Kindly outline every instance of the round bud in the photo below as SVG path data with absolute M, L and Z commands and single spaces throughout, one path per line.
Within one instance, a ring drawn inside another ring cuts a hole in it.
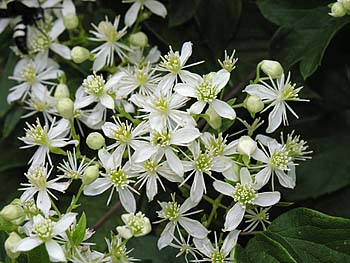
M 344 8 L 348 10 L 350 10 L 350 0 L 343 0 L 342 3 Z
M 59 84 L 58 84 L 55 90 L 54 97 L 57 99 L 64 98 L 68 98 L 70 95 L 70 93 L 67 85 L 62 83 L 61 83 Z
M 16 204 L 9 204 L 2 209 L 0 213 L 0 216 L 7 221 L 8 221 L 14 224 L 19 225 L 24 222 L 25 217 L 25 213 L 23 209 L 20 205 Z
M 342 3 L 338 2 L 337 2 L 333 4 L 331 8 L 331 13 L 328 14 L 332 16 L 335 17 L 342 17 L 346 15 L 346 10 L 343 5 Z
M 135 46 L 140 47 L 142 48 L 147 46 L 148 42 L 148 38 L 146 34 L 142 32 L 136 32 L 138 33 L 131 34 L 129 38 L 129 40 L 130 44 Z
M 87 167 L 84 172 L 83 176 L 82 181 L 85 185 L 88 185 L 95 181 L 99 176 L 99 169 L 97 165 L 93 165 L 88 167 Z
M 6 240 L 4 244 L 4 246 L 6 253 L 11 259 L 15 259 L 19 257 L 20 253 L 21 252 L 15 252 L 15 247 L 18 242 L 21 241 L 21 237 L 15 232 L 11 232 Z
M 249 157 L 256 151 L 257 147 L 257 143 L 252 139 L 248 136 L 243 136 L 239 139 L 237 147 L 237 152 L 243 155 L 247 155 Z
M 66 29 L 71 30 L 75 29 L 78 25 L 79 24 L 79 20 L 76 14 L 72 13 L 70 14 L 68 14 L 63 17 L 63 21 L 64 25 L 66 28 Z
M 86 142 L 89 148 L 95 150 L 99 150 L 105 143 L 105 138 L 98 132 L 91 132 L 87 137 Z
M 90 55 L 90 51 L 89 50 L 85 48 L 80 46 L 75 46 L 71 51 L 71 55 L 72 59 L 75 63 L 79 64 L 83 62 L 88 59 Z
M 283 69 L 281 65 L 278 61 L 268 60 L 263 60 L 261 63 L 260 69 L 267 75 L 274 79 L 277 78 L 279 78 L 283 73 Z
M 58 112 L 63 118 L 68 119 L 72 119 L 74 115 L 74 102 L 69 98 L 62 98 L 58 100 L 57 103 L 56 107 Z
M 259 97 L 255 95 L 251 95 L 246 98 L 244 102 L 245 107 L 251 114 L 255 114 L 259 112 L 264 108 L 264 104 L 260 97 Z

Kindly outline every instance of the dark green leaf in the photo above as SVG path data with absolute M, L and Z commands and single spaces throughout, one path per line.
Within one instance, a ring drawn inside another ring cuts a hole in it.
M 7 60 L 4 71 L 1 75 L 0 80 L 0 118 L 2 118 L 6 113 L 10 107 L 8 103 L 7 102 L 7 96 L 11 87 L 15 86 L 15 81 L 14 81 L 7 78 L 13 74 L 13 70 L 17 61 L 17 57 L 11 52 Z
M 304 79 L 312 75 L 320 64 L 325 51 L 334 35 L 345 25 L 350 22 L 350 17 L 348 16 L 341 18 L 334 18 L 328 15 L 329 8 L 325 6 L 314 8 L 301 8 L 287 0 L 278 1 L 270 0 L 261 0 L 257 2 L 262 13 L 266 18 L 280 26 L 272 40 L 271 47 L 271 52 L 274 58 L 280 61 L 288 69 L 293 65 L 300 62 L 300 70 Z
M 196 11 L 196 9 L 198 5 L 201 0 L 179 0 L 175 1 L 170 1 L 168 10 L 169 24 L 170 27 L 181 25 L 191 19 L 194 15 Z
M 28 263 L 37 263 L 41 262 L 46 263 L 50 262 L 48 254 L 44 245 L 42 245 L 28 252 Z
M 22 114 L 23 116 L 24 111 L 23 107 L 19 106 L 17 106 L 9 112 L 6 116 L 4 124 L 3 133 L 3 138 L 7 138 L 15 128 L 19 121 L 20 121 Z
M 350 219 L 334 217 L 312 210 L 303 208 L 299 208 L 290 211 L 282 215 L 273 221 L 267 231 L 251 239 L 245 249 L 237 246 L 236 255 L 237 263 L 275 263 L 279 262 L 288 263 L 317 263 L 322 262 L 326 263 L 330 262 L 335 263 L 339 263 L 350 262 Z

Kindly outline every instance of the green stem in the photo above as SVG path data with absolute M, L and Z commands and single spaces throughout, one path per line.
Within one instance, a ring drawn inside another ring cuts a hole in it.
M 260 70 L 261 64 L 260 62 L 257 66 L 256 71 L 256 77 L 253 83 L 254 84 L 258 83 L 260 79 Z
M 240 235 L 254 235 L 264 233 L 264 231 L 253 231 L 249 232 L 240 232 Z
M 61 213 L 52 199 L 51 198 L 51 203 L 54 210 L 55 210 L 59 217 L 61 217 Z
M 244 103 L 239 103 L 241 104 L 236 104 L 232 105 L 232 108 L 237 108 L 244 107 Z
M 73 199 L 70 205 L 67 209 L 67 212 L 66 213 L 70 212 L 75 209 L 75 207 L 82 193 L 85 186 L 83 183 L 82 183 L 79 189 L 77 194 Z
M 206 227 L 208 228 L 212 222 L 213 219 L 216 214 L 217 208 L 218 210 L 220 203 L 221 205 L 221 200 L 223 197 L 223 196 L 221 193 L 215 200 L 213 206 L 212 204 L 212 209 L 207 222 Z
M 76 154 L 77 158 L 80 158 L 81 155 L 80 150 L 80 137 L 77 133 L 75 128 L 73 119 L 70 119 L 69 121 L 73 139 L 78 141 L 78 145 L 76 147 Z

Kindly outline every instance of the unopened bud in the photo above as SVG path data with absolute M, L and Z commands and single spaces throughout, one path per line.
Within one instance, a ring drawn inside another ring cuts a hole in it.
M 105 143 L 105 138 L 98 132 L 91 132 L 87 137 L 86 142 L 89 148 L 95 150 L 99 150 Z
M 5 242 L 4 245 L 6 253 L 11 259 L 15 259 L 19 257 L 20 253 L 15 251 L 15 247 L 18 242 L 21 241 L 21 237 L 15 232 L 11 232 Z
M 248 136 L 243 136 L 239 139 L 237 147 L 237 152 L 241 154 L 246 155 L 249 157 L 256 151 L 257 147 L 257 143 L 252 139 Z
M 255 114 L 259 112 L 264 108 L 264 104 L 260 97 L 259 97 L 255 95 L 251 95 L 246 98 L 244 102 L 245 107 L 251 114 Z
M 278 61 L 268 60 L 264 60 L 261 63 L 261 65 L 260 69 L 267 75 L 274 79 L 279 78 L 283 73 L 283 68 L 279 62 Z
M 123 221 L 125 224 L 125 226 L 121 226 L 117 227 L 117 230 L 120 235 L 125 239 L 129 239 L 133 236 L 138 237 L 146 235 L 151 232 L 151 225 L 150 221 L 143 213 L 139 212 L 135 214 L 123 214 L 121 217 Z
M 148 43 L 148 38 L 146 34 L 142 32 L 136 32 L 138 33 L 131 34 L 129 38 L 129 41 L 131 45 L 143 48 L 144 47 L 146 47 Z
M 15 204 L 11 203 L 3 208 L 0 213 L 0 216 L 7 221 L 8 221 L 16 225 L 19 225 L 24 222 L 25 216 L 25 214 L 23 209 L 20 204 Z
M 67 85 L 62 83 L 60 84 L 58 84 L 55 90 L 54 97 L 57 99 L 64 98 L 68 98 L 70 95 L 70 93 Z
M 332 16 L 335 17 L 342 17 L 346 15 L 346 10 L 343 5 L 342 3 L 338 2 L 337 2 L 333 4 L 331 8 L 331 13 L 328 14 Z
M 90 51 L 89 50 L 85 48 L 80 46 L 75 46 L 71 51 L 71 55 L 72 59 L 75 63 L 79 64 L 83 62 L 88 59 L 90 55 Z
M 74 102 L 69 98 L 62 98 L 58 100 L 57 103 L 56 107 L 58 112 L 62 117 L 66 119 L 70 119 L 73 118 L 74 114 Z
M 350 0 L 343 0 L 342 3 L 344 8 L 348 10 L 350 10 Z
M 74 13 L 70 13 L 72 14 L 68 14 L 63 17 L 63 21 L 64 25 L 66 28 L 66 29 L 71 30 L 75 29 L 78 25 L 79 24 L 79 20 L 76 14 Z
M 99 176 L 99 169 L 97 165 L 93 165 L 88 167 L 87 167 L 84 172 L 83 176 L 82 181 L 85 185 L 88 185 L 95 181 Z

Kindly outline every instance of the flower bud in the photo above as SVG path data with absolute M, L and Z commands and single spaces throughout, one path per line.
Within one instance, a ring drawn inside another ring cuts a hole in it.
M 237 152 L 241 154 L 246 155 L 249 157 L 256 151 L 257 147 L 257 143 L 252 139 L 248 136 L 243 136 L 239 139 L 237 147 Z
M 79 64 L 83 62 L 88 59 L 90 55 L 90 51 L 89 50 L 85 48 L 80 46 L 75 46 L 71 51 L 71 55 L 72 59 L 75 63 Z
M 89 148 L 95 150 L 99 150 L 105 143 L 105 138 L 98 132 L 91 132 L 87 137 L 86 142 Z
M 16 225 L 19 225 L 24 222 L 25 217 L 25 213 L 21 205 L 15 203 L 11 203 L 3 208 L 0 213 L 0 216 L 7 221 L 8 221 Z
M 136 32 L 138 33 L 131 34 L 129 38 L 129 40 L 130 44 L 135 46 L 140 47 L 142 48 L 147 46 L 148 42 L 148 38 L 146 34 L 142 32 Z
M 63 21 L 64 25 L 66 28 L 66 29 L 71 30 L 75 29 L 78 25 L 79 24 L 79 20 L 76 14 L 74 13 L 70 13 L 72 14 L 68 14 L 63 17 Z
M 346 10 L 343 5 L 342 3 L 338 2 L 337 2 L 333 4 L 331 8 L 331 13 L 328 14 L 334 17 L 341 17 L 345 16 L 346 12 Z
M 116 228 L 118 232 L 123 238 L 128 239 L 132 237 L 133 236 L 138 237 L 146 235 L 151 232 L 151 225 L 150 221 L 143 213 L 139 212 L 135 214 L 123 214 L 121 217 L 123 221 L 125 224 L 125 226 L 120 226 Z
M 264 104 L 260 97 L 259 97 L 255 95 L 251 95 L 246 98 L 244 102 L 245 107 L 251 114 L 255 114 L 259 112 L 264 108 Z
M 267 75 L 274 79 L 279 78 L 283 73 L 283 69 L 281 65 L 278 61 L 268 60 L 263 60 L 261 63 L 260 69 Z
M 348 10 L 350 10 L 350 0 L 343 0 L 342 3 L 344 8 Z
M 68 98 L 70 95 L 70 93 L 67 85 L 62 83 L 60 84 L 58 84 L 55 90 L 54 97 L 57 99 L 64 98 Z
M 63 118 L 68 119 L 72 119 L 74 115 L 74 102 L 69 98 L 62 98 L 58 100 L 57 103 L 56 107 L 58 112 Z
M 88 167 L 87 167 L 84 172 L 83 176 L 82 181 L 85 185 L 88 185 L 95 181 L 99 176 L 99 169 L 97 165 L 93 165 Z
M 15 247 L 18 242 L 21 241 L 21 237 L 15 232 L 11 232 L 6 240 L 4 244 L 4 246 L 6 253 L 11 259 L 15 259 L 19 257 L 20 253 L 21 252 L 15 252 Z

